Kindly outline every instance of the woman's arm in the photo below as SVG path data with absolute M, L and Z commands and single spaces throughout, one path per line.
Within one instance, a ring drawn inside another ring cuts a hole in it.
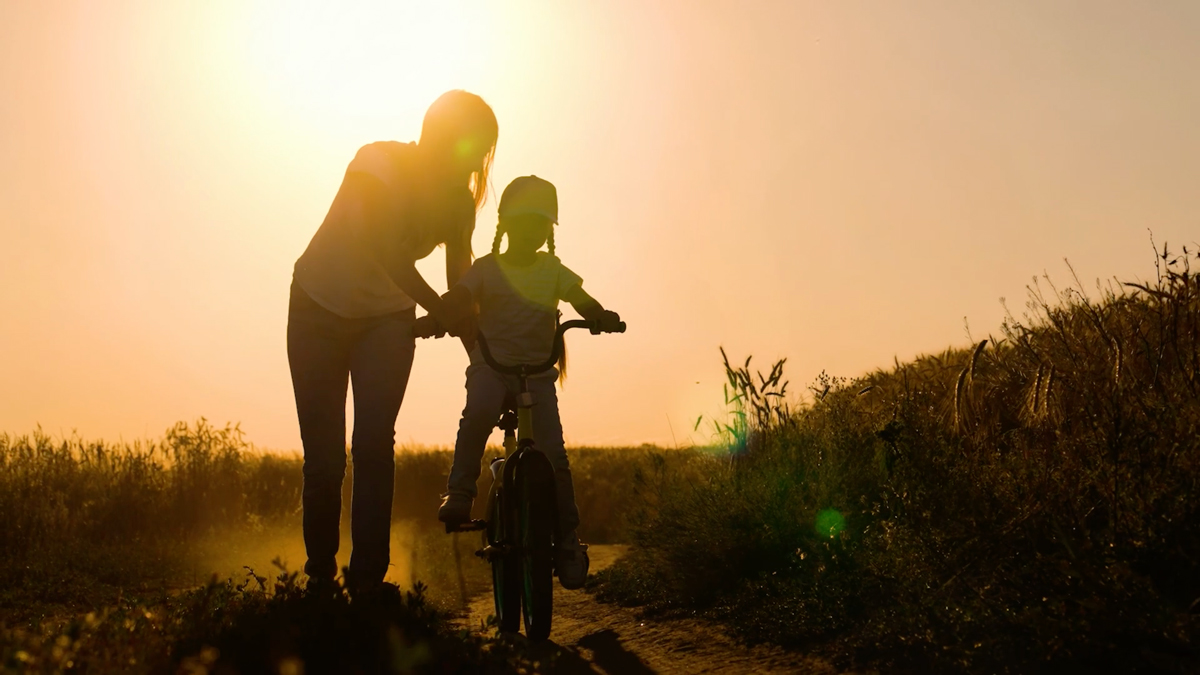
M 464 323 L 469 317 L 469 311 L 464 312 L 458 305 L 446 305 L 415 268 L 415 257 L 407 248 L 400 237 L 389 236 L 389 231 L 401 217 L 399 204 L 389 196 L 382 182 L 368 174 L 353 174 L 347 178 L 346 213 L 348 224 L 362 235 L 362 240 L 398 287 L 431 314 L 454 336 L 471 331 L 471 326 Z
M 447 241 L 446 246 L 446 266 L 447 288 L 452 290 L 472 265 L 470 246 L 465 242 Z
M 446 271 L 448 292 L 442 298 L 444 304 L 451 305 L 454 310 L 467 312 L 473 320 L 475 314 L 475 308 L 468 290 L 457 284 L 471 267 L 471 253 L 468 242 L 447 241 L 446 246 Z M 475 340 L 474 334 L 477 327 L 473 321 L 469 324 L 464 326 L 458 331 L 457 335 L 461 340 L 465 350 L 469 353 L 473 347 Z M 473 208 L 470 216 L 474 218 Z

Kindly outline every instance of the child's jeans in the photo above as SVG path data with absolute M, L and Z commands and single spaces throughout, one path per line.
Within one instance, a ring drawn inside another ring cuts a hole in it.
M 476 482 L 481 472 L 481 462 L 487 441 L 499 418 L 506 393 L 520 391 L 517 377 L 502 375 L 480 363 L 467 368 L 467 400 L 460 423 L 448 485 L 448 492 L 476 496 Z M 578 527 L 579 518 L 558 409 L 554 371 L 544 376 L 527 379 L 528 388 L 534 399 L 533 414 L 533 433 L 537 449 L 545 454 L 555 470 L 559 519 L 559 536 L 569 535 Z

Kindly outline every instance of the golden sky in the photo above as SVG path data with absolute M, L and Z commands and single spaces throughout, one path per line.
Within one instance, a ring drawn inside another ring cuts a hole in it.
M 1200 3 L 1079 1 L 733 2 L 695 0 L 341 2 L 111 0 L 110 2 L 0 2 L 0 430 L 122 438 L 155 437 L 177 419 L 236 420 L 260 447 L 300 448 L 285 350 L 286 304 L 292 264 L 317 228 L 357 147 L 377 139 L 416 140 L 424 108 L 445 89 L 466 88 L 491 102 L 501 125 L 493 183 L 496 194 L 516 175 L 535 173 L 557 183 L 562 208 L 557 251 L 595 297 L 628 320 L 629 333 L 571 340 L 571 377 L 560 399 L 568 443 L 686 442 L 696 416 L 720 409 L 722 374 L 717 347 L 764 362 L 786 355 L 795 387 L 822 371 L 849 376 L 967 341 L 964 316 L 976 340 L 998 329 L 1002 296 L 1020 313 L 1030 278 L 1045 271 L 1065 284 L 1068 257 L 1091 292 L 1098 277 L 1144 278 L 1153 274 L 1148 227 L 1160 243 L 1200 240 Z M 398 443 L 452 444 L 464 398 L 465 353 L 447 340 L 421 343 L 397 429 Z M 473 247 L 482 255 L 494 235 L 495 198 L 479 216 Z M 436 288 L 445 286 L 440 259 L 421 264 Z

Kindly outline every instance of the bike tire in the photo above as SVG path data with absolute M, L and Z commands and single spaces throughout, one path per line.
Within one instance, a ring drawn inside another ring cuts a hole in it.
M 522 579 L 520 565 L 522 560 L 515 550 L 506 554 L 493 556 L 491 561 L 495 616 L 500 631 L 514 633 L 519 632 L 521 619 L 521 591 Z M 515 537 L 510 536 L 515 520 L 510 513 L 506 513 L 506 491 L 503 487 L 503 476 L 507 467 L 501 470 L 501 478 L 495 481 L 489 493 L 487 512 L 488 526 L 484 533 L 484 546 L 500 547 L 511 546 Z
M 515 486 L 518 492 L 517 515 L 517 533 L 520 544 L 521 568 L 522 611 L 526 635 L 530 640 L 541 641 L 549 637 L 552 623 L 553 597 L 554 542 L 556 525 L 556 495 L 553 469 L 545 455 L 531 447 L 522 454 L 515 476 Z

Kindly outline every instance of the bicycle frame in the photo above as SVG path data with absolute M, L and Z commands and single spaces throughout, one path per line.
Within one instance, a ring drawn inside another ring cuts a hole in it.
M 532 440 L 533 436 L 533 423 L 532 410 L 533 402 L 532 395 L 525 390 L 516 397 L 516 420 L 512 420 L 512 411 L 507 409 L 503 411 L 501 421 L 496 425 L 504 431 L 503 449 L 505 459 L 512 457 L 521 443 L 527 439 Z M 526 389 L 526 383 L 522 379 L 521 384 L 522 391 Z

